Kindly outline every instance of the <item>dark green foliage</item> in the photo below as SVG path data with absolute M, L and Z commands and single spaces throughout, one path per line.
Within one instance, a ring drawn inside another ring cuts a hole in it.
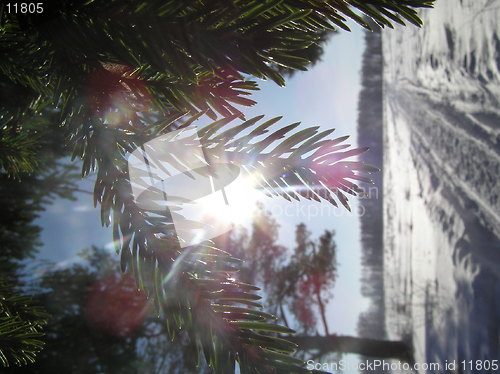
M 0 357 L 3 365 L 12 364 L 19 365 L 33 362 L 45 339 L 42 328 L 47 317 L 40 309 L 31 305 L 30 298 L 20 295 L 13 287 L 21 283 L 19 279 L 24 268 L 23 261 L 34 256 L 40 243 L 39 236 L 41 229 L 35 222 L 40 212 L 57 197 L 72 199 L 76 190 L 75 175 L 76 165 L 71 165 L 61 160 L 65 153 L 63 137 L 54 124 L 55 112 L 41 107 L 23 107 L 22 104 L 30 104 L 29 91 L 9 81 L 5 76 L 0 76 L 1 111 L 0 118 L 0 258 L 0 296 L 6 298 L 1 301 L 0 349 L 4 356 Z
M 318 39 L 318 32 L 338 27 L 348 29 L 344 22 L 347 16 L 368 29 L 368 23 L 350 9 L 349 4 L 372 17 L 381 25 L 391 27 L 393 22 L 400 22 L 404 19 L 417 25 L 421 23 L 412 7 L 432 6 L 432 1 L 402 1 L 388 0 L 320 2 L 307 0 L 269 1 L 161 1 L 133 2 L 117 0 L 113 1 L 60 1 L 52 4 L 45 15 L 17 16 L 3 12 L 1 20 L 1 49 L 7 57 L 0 62 L 0 70 L 12 79 L 51 100 L 52 104 L 62 109 L 61 117 L 75 130 L 90 113 L 83 106 L 81 93 L 85 90 L 89 73 L 98 72 L 109 75 L 106 90 L 113 86 L 113 74 L 128 72 L 127 82 L 133 91 L 138 81 L 148 81 L 147 91 L 154 97 L 155 106 L 163 110 L 204 110 L 210 108 L 208 114 L 215 116 L 214 110 L 225 116 L 231 113 L 241 114 L 230 102 L 241 102 L 249 90 L 255 89 L 255 84 L 243 80 L 242 73 L 273 80 L 282 86 L 284 79 L 269 63 L 275 63 L 293 69 L 305 70 L 309 62 L 300 56 L 300 50 L 308 47 Z M 121 67 L 107 68 L 105 64 L 120 64 Z M 102 90 L 99 94 L 108 94 Z
M 20 262 L 35 255 L 39 244 L 40 227 L 34 222 L 45 208 L 49 204 L 57 197 L 71 199 L 77 190 L 76 185 L 76 165 L 62 161 L 59 156 L 64 153 L 57 144 L 57 134 L 41 129 L 37 130 L 45 134 L 38 138 L 37 142 L 46 146 L 46 150 L 35 149 L 36 160 L 40 163 L 30 175 L 20 174 L 15 178 L 5 173 L 0 173 L 0 234 L 0 273 L 4 278 L 16 283 L 19 271 L 23 268 Z M 45 137 L 49 139 L 52 137 L 51 142 L 45 141 Z M 22 176 L 22 180 L 18 179 Z
M 0 170 L 6 170 L 12 175 L 17 175 L 22 172 L 33 172 L 36 162 L 35 153 L 33 147 L 35 146 L 36 142 L 34 138 L 28 134 L 22 133 L 15 133 L 13 134 L 4 134 L 0 135 Z
M 0 208 L 2 212 L 0 216 L 0 240 L 1 244 L 0 261 L 0 272 L 3 277 L 13 282 L 16 280 L 18 271 L 20 267 L 19 261 L 28 258 L 34 254 L 39 243 L 38 238 L 39 238 L 40 228 L 32 222 L 37 218 L 37 213 L 42 209 L 41 204 L 32 201 L 36 191 L 32 185 L 8 178 L 6 175 L 0 175 Z
M 337 31 L 331 30 L 325 30 L 323 31 L 317 32 L 318 39 L 312 44 L 306 48 L 295 51 L 293 52 L 299 57 L 305 59 L 309 61 L 308 70 L 314 66 L 321 61 L 324 53 L 324 46 L 329 39 L 337 33 Z M 279 73 L 287 79 L 292 77 L 299 71 L 281 65 L 275 64 L 276 67 Z
M 43 312 L 40 307 L 34 305 L 30 297 L 22 295 L 19 291 L 15 290 L 11 284 L 0 278 L 0 362 L 3 366 L 18 365 L 23 365 L 34 362 L 36 356 L 44 346 L 44 342 L 41 339 L 44 334 L 43 327 L 47 322 L 48 315 Z
M 293 132 L 299 123 L 271 131 L 267 128 L 279 119 L 272 119 L 257 125 L 261 116 L 234 126 L 227 125 L 244 115 L 235 105 L 246 106 L 255 104 L 247 96 L 258 87 L 246 75 L 285 83 L 276 66 L 305 71 L 309 62 L 300 51 L 313 45 L 322 31 L 347 27 L 344 21 L 347 16 L 368 29 L 368 24 L 354 12 L 354 7 L 382 26 L 392 27 L 392 22 L 422 24 L 414 8 L 431 6 L 434 1 L 414 0 L 327 1 L 297 0 L 239 1 L 105 1 L 56 1 L 43 16 L 15 16 L 0 10 L 0 49 L 6 57 L 0 60 L 0 71 L 12 84 L 24 87 L 27 103 L 17 115 L 4 117 L 9 131 L 19 134 L 29 129 L 34 120 L 29 111 L 37 114 L 45 108 L 58 119 L 54 121 L 73 149 L 73 156 L 83 160 L 82 176 L 97 171 L 93 201 L 100 204 L 102 224 L 112 226 L 123 270 L 128 270 L 155 305 L 173 338 L 182 330 L 190 337 L 193 353 L 202 354 L 216 373 L 231 374 L 238 361 L 242 373 L 298 373 L 307 371 L 303 364 L 290 356 L 297 346 L 278 335 L 292 332 L 275 324 L 269 316 L 261 312 L 256 287 L 235 280 L 238 260 L 208 242 L 188 249 L 181 248 L 172 230 L 170 213 L 149 212 L 138 207 L 133 200 L 129 183 L 126 156 L 147 141 L 172 129 L 187 125 L 203 114 L 218 120 L 199 131 L 210 158 L 227 152 L 230 162 L 262 178 L 261 187 L 269 193 L 287 198 L 322 200 L 349 208 L 347 195 L 359 195 L 358 182 L 371 182 L 363 174 L 377 170 L 369 165 L 347 159 L 365 152 L 366 148 L 346 150 L 345 138 L 329 139 L 332 130 L 318 133 L 318 127 Z M 12 171 L 21 170 L 29 155 L 18 154 Z M 251 128 L 251 134 L 235 137 L 246 128 Z M 287 187 L 300 187 L 296 193 Z M 26 112 L 29 120 L 23 121 Z
M 43 147 L 54 146 L 50 152 L 55 152 L 60 155 L 62 136 L 53 131 L 56 118 L 55 114 L 46 111 L 43 102 L 37 99 L 38 94 L 16 82 L 11 81 L 9 77 L 0 73 L 0 172 L 5 173 L 12 177 L 18 177 L 23 173 L 32 173 L 40 160 L 40 152 Z
M 40 309 L 32 305 L 30 298 L 19 294 L 14 288 L 13 284 L 18 284 L 20 273 L 23 269 L 23 261 L 35 255 L 39 242 L 40 227 L 34 223 L 39 213 L 44 210 L 44 205 L 50 203 L 55 196 L 71 198 L 74 191 L 74 186 L 71 175 L 74 174 L 74 168 L 46 157 L 47 163 L 44 167 L 30 175 L 24 177 L 22 181 L 0 173 L 0 243 L 1 247 L 0 259 L 0 358 L 2 365 L 19 365 L 33 362 L 45 339 L 42 329 L 47 317 Z
M 15 282 L 22 267 L 21 261 L 34 256 L 40 243 L 39 241 L 40 227 L 34 222 L 45 208 L 46 205 L 51 203 L 55 197 L 72 198 L 75 191 L 75 165 L 69 165 L 63 162 L 47 159 L 46 165 L 30 175 L 23 176 L 22 180 L 14 179 L 0 172 L 0 232 L 0 274 L 6 279 Z

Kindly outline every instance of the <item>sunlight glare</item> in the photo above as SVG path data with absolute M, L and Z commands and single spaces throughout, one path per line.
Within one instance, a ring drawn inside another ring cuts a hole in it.
M 204 199 L 200 206 L 205 216 L 210 216 L 215 220 L 234 225 L 245 225 L 251 222 L 257 203 L 264 195 L 255 188 L 256 184 L 253 178 L 249 175 L 244 176 L 240 175 L 236 180 L 231 183 L 222 190 L 217 191 L 216 194 L 221 197 L 217 199 Z M 224 194 L 226 194 L 228 205 L 224 204 Z

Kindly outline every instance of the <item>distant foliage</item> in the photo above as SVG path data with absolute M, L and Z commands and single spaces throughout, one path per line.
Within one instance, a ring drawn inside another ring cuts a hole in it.
M 270 313 L 279 317 L 280 321 L 302 334 L 316 334 L 319 320 L 327 335 L 329 334 L 325 308 L 327 304 L 333 297 L 332 291 L 337 278 L 337 249 L 334 230 L 326 230 L 318 239 L 313 239 L 305 224 L 300 224 L 296 227 L 294 244 L 288 248 L 278 244 L 278 235 L 279 223 L 260 204 L 255 213 L 250 233 L 236 231 L 224 238 L 222 243 L 227 250 L 235 256 L 244 260 L 241 269 L 241 273 L 237 275 L 240 280 L 260 285 L 263 289 Z
M 361 290 L 362 295 L 372 300 L 368 311 L 361 314 L 358 324 L 358 334 L 363 337 L 378 339 L 385 338 L 384 319 L 383 249 L 383 173 L 377 173 L 372 176 L 374 183 L 367 191 L 367 197 L 360 200 L 360 209 L 362 210 L 361 223 L 362 263 Z M 365 33 L 365 48 L 362 64 L 362 86 L 358 103 L 358 141 L 370 147 L 370 152 L 360 156 L 360 160 L 381 166 L 383 162 L 383 67 L 381 32 L 379 31 Z
M 137 289 L 135 282 L 130 275 L 121 273 L 115 256 L 103 249 L 92 247 L 81 252 L 78 261 L 62 268 L 49 263 L 41 264 L 39 268 L 46 270 L 39 277 L 31 279 L 28 285 L 34 294 L 37 302 L 50 316 L 43 328 L 45 335 L 41 338 L 45 344 L 44 349 L 38 353 L 33 364 L 19 367 L 13 365 L 0 371 L 6 374 L 46 374 L 61 373 L 82 374 L 95 373 L 118 374 L 156 373 L 183 374 L 188 373 L 199 374 L 208 372 L 206 367 L 196 368 L 194 361 L 183 358 L 189 354 L 186 336 L 179 334 L 175 343 L 171 342 L 167 336 L 166 327 L 153 312 L 144 293 Z

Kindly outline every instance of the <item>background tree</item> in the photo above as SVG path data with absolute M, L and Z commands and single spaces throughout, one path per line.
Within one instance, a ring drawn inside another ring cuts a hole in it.
M 15 106 L 26 102 L 26 89 L 19 85 L 14 84 L 0 73 L 0 209 L 2 213 L 0 217 L 0 270 L 1 320 L 0 328 L 2 359 L 2 365 L 19 365 L 32 362 L 43 345 L 43 328 L 48 317 L 37 307 L 32 305 L 31 300 L 20 288 L 24 283 L 21 279 L 24 274 L 26 261 L 33 258 L 41 244 L 39 238 L 41 229 L 35 222 L 41 212 L 56 198 L 74 199 L 74 193 L 79 192 L 76 183 L 79 177 L 76 164 L 69 164 L 63 157 L 69 155 L 64 146 L 64 136 L 53 123 L 55 116 L 54 112 L 43 110 L 39 113 L 21 114 L 22 108 L 15 111 Z
M 288 337 L 288 339 L 299 344 L 303 350 L 304 357 L 315 358 L 335 356 L 342 353 L 354 353 L 374 358 L 393 358 L 408 361 L 412 360 L 411 348 L 404 342 L 383 340 L 384 336 L 341 336 L 330 333 L 328 322 L 325 310 L 326 306 L 333 296 L 332 291 L 337 277 L 336 244 L 334 239 L 335 231 L 327 231 L 316 240 L 312 240 L 305 224 L 299 224 L 296 229 L 295 247 L 289 249 L 277 244 L 279 226 L 275 219 L 261 207 L 256 212 L 250 235 L 243 231 L 235 231 L 224 239 L 225 243 L 219 246 L 226 248 L 239 258 L 244 259 L 243 268 L 240 276 L 243 281 L 258 284 L 263 288 L 269 312 L 279 317 L 281 322 L 297 331 L 297 335 Z M 322 326 L 322 331 L 318 331 L 318 325 Z
M 361 290 L 363 295 L 371 300 L 370 308 L 361 315 L 358 324 L 358 332 L 360 336 L 377 339 L 385 338 L 384 318 L 383 245 L 383 173 L 379 173 L 373 176 L 374 185 L 367 190 L 367 197 L 360 200 L 361 218 L 362 267 Z M 382 37 L 380 29 L 370 33 L 365 33 L 365 49 L 362 62 L 362 87 L 359 98 L 358 107 L 358 136 L 359 142 L 370 147 L 370 152 L 360 156 L 361 160 L 371 164 L 380 165 L 383 161 L 383 91 Z
M 0 333 L 3 337 L 2 350 L 6 350 L 6 344 L 13 341 L 9 337 L 19 327 L 19 335 L 27 334 L 27 341 L 32 338 L 33 350 L 26 349 L 20 344 L 11 344 L 19 351 L 7 354 L 2 361 L 2 365 L 23 364 L 33 361 L 35 354 L 41 349 L 43 318 L 33 319 L 37 315 L 42 313 L 35 307 L 31 307 L 30 297 L 26 296 L 19 290 L 23 283 L 21 279 L 24 274 L 26 261 L 33 258 L 41 244 L 39 238 L 41 229 L 35 222 L 41 212 L 57 198 L 74 199 L 74 193 L 79 192 L 76 183 L 79 177 L 76 166 L 63 159 L 68 156 L 68 151 L 64 146 L 64 138 L 58 128 L 51 123 L 56 116 L 53 112 L 43 110 L 39 113 L 23 114 L 19 119 L 20 125 L 13 125 L 14 119 L 13 105 L 23 103 L 26 98 L 22 87 L 10 83 L 5 76 L 0 75 L 0 105 L 1 109 L 0 146 L 0 222 L 0 294 L 6 301 L 19 300 L 7 306 L 3 305 L 2 323 L 0 327 Z
M 179 332 L 177 343 L 172 343 L 167 336 L 166 328 L 154 313 L 144 293 L 138 290 L 133 279 L 128 275 L 121 273 L 115 256 L 102 249 L 93 247 L 81 252 L 76 262 L 65 268 L 61 268 L 49 263 L 39 265 L 46 269 L 38 278 L 32 278 L 28 286 L 37 301 L 49 314 L 48 324 L 44 327 L 46 348 L 38 354 L 33 365 L 4 369 L 4 373 L 30 373 L 37 374 L 58 372 L 77 373 L 166 373 L 206 373 L 208 368 L 204 365 L 196 369 L 194 361 L 184 359 L 189 354 L 185 337 Z
M 234 256 L 244 260 L 241 278 L 246 282 L 254 283 L 262 286 L 271 313 L 280 317 L 287 327 L 292 327 L 288 321 L 291 318 L 300 324 L 292 326 L 297 332 L 306 333 L 316 333 L 317 316 L 320 317 L 324 331 L 328 334 L 329 329 L 326 317 L 325 304 L 332 297 L 331 290 L 334 286 L 337 274 L 335 231 L 327 231 L 316 241 L 312 240 L 309 232 L 304 224 L 297 225 L 295 236 L 295 248 L 288 248 L 277 244 L 279 223 L 260 205 L 253 219 L 251 235 L 248 239 L 245 233 L 233 234 L 227 240 L 231 242 L 220 247 L 228 248 Z
M 346 195 L 358 195 L 357 181 L 370 181 L 361 175 L 376 169 L 362 163 L 345 160 L 367 149 L 344 150 L 343 139 L 327 139 L 333 129 L 319 133 L 315 127 L 292 133 L 298 124 L 290 125 L 264 135 L 277 118 L 257 125 L 262 116 L 231 126 L 226 126 L 244 114 L 233 105 L 253 105 L 253 101 L 245 97 L 258 86 L 243 77 L 250 75 L 284 84 L 284 80 L 273 64 L 303 71 L 309 62 L 297 53 L 317 40 L 318 32 L 337 27 L 348 29 L 343 18 L 348 17 L 366 27 L 370 27 L 353 9 L 368 15 L 382 26 L 392 26 L 392 22 L 421 24 L 414 7 L 432 6 L 433 0 L 328 2 L 302 1 L 153 1 L 133 3 L 126 1 L 60 1 L 54 2 L 42 15 L 9 14 L 2 5 L 0 13 L 1 50 L 7 57 L 0 60 L 0 71 L 13 82 L 26 88 L 34 99 L 22 110 L 38 113 L 43 105 L 54 108 L 74 156 L 82 159 L 82 176 L 97 171 L 94 201 L 100 204 L 103 224 L 110 226 L 112 214 L 115 240 L 120 250 L 123 270 L 128 269 L 162 315 L 172 336 L 176 327 L 188 333 L 194 351 L 201 352 L 216 373 L 232 373 L 237 360 L 243 373 L 306 371 L 301 362 L 289 356 L 296 346 L 274 335 L 291 332 L 288 328 L 265 322 L 270 318 L 257 309 L 255 287 L 237 281 L 232 277 L 235 260 L 208 242 L 184 252 L 171 231 L 171 215 L 145 211 L 134 204 L 128 180 L 126 155 L 149 140 L 179 126 L 187 126 L 203 114 L 215 120 L 218 114 L 224 117 L 198 131 L 211 161 L 230 150 L 227 161 L 263 179 L 261 187 L 271 194 L 292 198 L 305 198 L 349 206 Z M 17 115 L 9 126 L 19 132 L 20 121 Z M 302 186 L 301 192 L 291 192 L 289 186 Z M 240 136 L 245 128 L 251 133 Z

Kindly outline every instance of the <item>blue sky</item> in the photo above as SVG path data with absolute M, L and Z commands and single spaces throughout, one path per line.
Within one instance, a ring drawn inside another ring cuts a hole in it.
M 363 33 L 360 27 L 354 26 L 351 33 L 342 32 L 332 37 L 326 46 L 322 61 L 309 71 L 304 73 L 298 73 L 287 82 L 287 86 L 282 88 L 271 82 L 260 82 L 261 89 L 253 97 L 259 104 L 245 111 L 247 118 L 264 113 L 267 118 L 278 116 L 285 116 L 279 124 L 283 125 L 301 121 L 303 126 L 319 126 L 323 129 L 337 128 L 332 136 L 352 135 L 348 143 L 357 146 L 356 132 L 357 104 L 360 82 L 361 56 L 364 48 Z M 280 240 L 283 245 L 293 245 L 295 225 L 303 221 L 313 233 L 313 237 L 317 237 L 327 229 L 335 229 L 338 248 L 339 273 L 333 299 L 329 304 L 327 310 L 331 333 L 356 335 L 356 325 L 359 313 L 367 307 L 367 302 L 360 294 L 360 250 L 359 219 L 356 213 L 356 202 L 352 200 L 354 213 L 350 213 L 340 208 L 334 209 L 330 207 L 309 202 L 290 203 L 283 199 L 273 199 L 271 203 L 267 198 L 265 204 L 267 208 L 273 211 L 283 210 L 292 203 L 298 207 L 304 204 L 317 204 L 312 211 L 323 209 L 322 213 L 308 219 L 304 216 L 276 217 L 281 226 Z M 93 208 L 91 195 L 80 194 L 77 201 L 57 201 L 43 212 L 37 222 L 43 229 L 41 239 L 44 244 L 38 256 L 39 259 L 46 259 L 64 265 L 75 261 L 77 252 L 93 244 L 99 246 L 109 245 L 112 240 L 110 229 L 101 228 L 98 209 Z M 82 188 L 92 191 L 92 180 L 82 181 Z

